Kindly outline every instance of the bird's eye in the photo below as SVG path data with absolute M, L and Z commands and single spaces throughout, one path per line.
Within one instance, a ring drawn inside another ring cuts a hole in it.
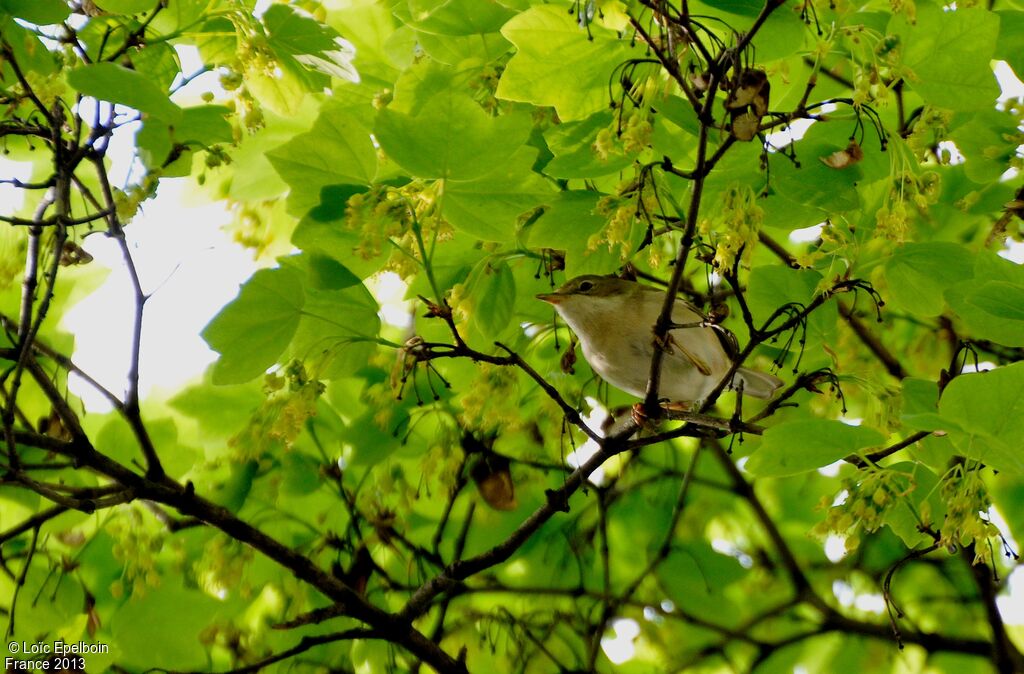
M 587 292 L 592 289 L 594 284 L 589 281 L 582 281 L 579 285 L 579 291 L 583 292 Z

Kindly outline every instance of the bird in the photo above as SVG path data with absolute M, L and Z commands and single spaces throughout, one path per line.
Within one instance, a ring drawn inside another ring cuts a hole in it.
M 656 340 L 654 328 L 664 304 L 665 292 L 654 287 L 612 276 L 584 275 L 573 278 L 553 292 L 540 294 L 535 297 L 551 305 L 577 336 L 585 359 L 596 373 L 613 386 L 635 397 L 645 397 Z M 683 409 L 698 410 L 731 369 L 733 360 L 708 320 L 696 307 L 681 298 L 676 298 L 671 318 L 674 328 L 670 330 L 663 346 L 664 352 L 658 395 Z M 740 366 L 733 376 L 728 386 L 756 398 L 770 400 L 783 383 L 777 376 Z

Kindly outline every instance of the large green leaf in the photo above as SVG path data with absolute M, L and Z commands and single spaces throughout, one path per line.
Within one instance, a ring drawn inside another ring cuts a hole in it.
M 877 177 L 880 151 L 875 147 L 863 148 L 865 159 L 860 162 L 839 170 L 827 165 L 820 160 L 846 148 L 849 142 L 849 131 L 839 124 L 815 124 L 808 130 L 803 139 L 795 143 L 795 151 L 800 161 L 796 163 L 777 154 L 771 156 L 771 186 L 782 196 L 797 203 L 822 209 L 825 213 L 845 213 L 861 206 L 861 195 L 857 188 L 859 184 Z M 885 169 L 888 173 L 888 158 L 885 156 Z M 756 169 L 756 165 L 750 165 L 749 169 Z
M 409 0 L 410 25 L 422 32 L 453 36 L 478 36 L 497 31 L 509 19 L 515 15 L 514 11 L 495 0 Z
M 937 476 L 925 466 L 912 462 L 901 462 L 885 467 L 890 471 L 892 490 L 904 494 L 894 505 L 884 511 L 883 521 L 899 536 L 908 547 L 933 543 L 934 539 L 927 533 L 922 532 L 920 518 L 923 506 L 926 502 L 931 514 L 930 522 L 940 522 L 945 511 L 945 503 L 941 497 Z
M 964 165 L 967 177 L 975 182 L 983 184 L 998 180 L 1009 167 L 1010 160 L 1015 154 L 1015 144 L 1006 141 L 1015 134 L 1018 121 L 1011 115 L 1005 112 L 993 109 L 982 111 L 976 114 L 966 123 L 953 130 L 949 135 L 965 159 Z
M 355 275 L 337 261 L 325 256 L 315 255 L 303 255 L 289 258 L 283 262 L 290 268 L 305 274 L 307 281 L 301 319 L 292 341 L 290 355 L 305 362 L 315 377 L 328 380 L 351 375 L 364 366 L 373 353 L 380 326 L 377 302 Z
M 171 101 L 166 93 L 145 76 L 133 70 L 111 63 L 95 63 L 81 66 L 67 72 L 68 83 L 81 93 L 102 100 L 125 105 L 168 122 L 174 122 L 180 119 L 182 115 L 181 108 Z
M 906 36 L 903 51 L 903 64 L 912 70 L 912 75 L 905 80 L 927 102 L 939 107 L 957 110 L 978 110 L 992 107 L 1000 91 L 990 66 L 999 35 L 999 16 L 980 7 L 947 11 L 938 4 L 923 3 L 918 6 L 916 26 L 910 27 L 902 17 L 892 23 L 889 32 Z M 956 49 L 948 48 L 955 43 Z
M 553 199 L 544 213 L 529 229 L 527 234 L 529 246 L 537 248 L 548 248 L 565 251 L 566 276 L 571 277 L 585 273 L 610 273 L 621 263 L 618 254 L 609 252 L 606 246 L 590 249 L 588 240 L 602 230 L 608 219 L 596 212 L 597 202 L 603 195 L 592 191 L 574 190 L 560 193 Z
M 957 305 L 957 312 L 973 325 L 978 326 L 983 336 L 1008 346 L 1024 346 L 1024 286 L 1003 281 L 990 281 L 974 284 L 963 297 L 963 303 Z
M 206 662 L 205 650 L 200 640 L 200 632 L 223 612 L 225 606 L 202 592 L 177 587 L 167 586 L 151 590 L 143 595 L 134 596 L 114 613 L 111 628 L 116 646 L 123 658 L 124 665 L 133 668 L 162 667 L 202 668 Z
M 96 5 L 106 11 L 117 14 L 134 14 L 153 10 L 160 4 L 159 0 L 94 0 Z
M 0 15 L 5 14 L 11 17 L 18 18 L 31 23 L 41 25 L 56 24 L 65 20 L 71 12 L 69 6 L 61 0 L 0 0 Z M 146 0 L 152 5 L 155 0 Z
M 550 127 L 544 134 L 546 142 L 554 157 L 544 168 L 545 173 L 559 178 L 591 178 L 615 173 L 630 165 L 634 159 L 624 154 L 614 154 L 604 158 L 599 156 L 593 146 L 598 132 L 602 129 L 610 127 L 613 123 L 613 114 L 609 111 L 603 110 L 577 122 L 566 122 Z
M 467 36 L 440 36 L 425 32 L 417 32 L 415 36 L 416 42 L 432 60 L 442 64 L 457 65 L 469 61 L 476 61 L 485 63 L 493 61 L 511 48 L 511 44 L 498 32 Z
M 640 50 L 630 50 L 630 41 L 611 31 L 594 26 L 590 27 L 593 39 L 577 25 L 575 18 L 558 5 L 538 5 L 518 15 L 504 25 L 501 32 L 518 50 L 503 72 L 497 91 L 498 98 L 532 103 L 541 106 L 554 106 L 563 121 L 579 120 L 609 106 L 608 84 L 613 69 L 631 56 L 640 56 Z
M 970 336 L 981 339 L 987 339 L 1009 346 L 1024 346 L 1024 313 L 1021 308 L 1024 301 L 1024 266 L 990 254 L 977 256 L 974 277 L 949 289 L 945 297 L 950 306 L 967 326 Z
M 515 323 L 511 321 L 516 295 L 515 281 L 511 271 L 505 261 L 484 259 L 473 270 L 466 282 L 467 292 L 472 308 L 471 318 L 473 325 L 479 329 L 483 336 L 489 339 L 495 339 Z
M 973 274 L 973 262 L 971 253 L 964 247 L 958 244 L 943 242 L 909 243 L 901 247 L 888 259 L 885 268 L 890 300 L 897 308 L 922 316 L 938 316 L 945 308 L 944 293 L 951 285 L 970 278 Z
M 377 119 L 375 134 L 386 154 L 411 175 L 420 178 L 474 179 L 496 171 L 525 143 L 532 125 L 530 117 L 522 113 L 513 113 L 495 117 L 489 115 L 467 95 L 451 90 L 433 97 L 415 114 L 398 113 L 388 109 L 382 110 Z
M 312 129 L 308 132 L 297 136 L 287 143 L 266 153 L 273 167 L 291 188 L 288 200 L 288 213 L 300 216 L 321 202 L 321 190 L 326 186 L 347 184 L 367 185 L 375 178 L 377 159 L 369 131 L 339 103 L 328 102 L 324 106 Z
M 446 181 L 442 209 L 443 215 L 452 225 L 468 234 L 482 240 L 507 242 L 513 240 L 519 216 L 533 208 L 551 201 L 556 193 L 554 186 L 547 180 L 531 170 L 537 150 L 525 145 L 492 173 L 471 181 Z
M 304 297 L 300 274 L 293 269 L 281 268 L 259 270 L 243 285 L 237 298 L 227 305 L 204 329 L 202 335 L 209 345 L 221 355 L 213 370 L 213 383 L 233 384 L 245 382 L 260 375 L 274 363 L 291 341 L 298 327 L 304 303 Z
M 135 137 L 143 163 L 149 168 L 162 168 L 164 175 L 170 175 L 167 163 L 173 154 L 191 159 L 191 151 L 212 146 L 219 143 L 230 143 L 233 139 L 231 127 L 225 118 L 229 113 L 228 107 L 208 105 L 184 109 L 181 119 L 173 125 L 159 119 L 146 120 Z M 188 175 L 191 171 L 191 161 L 182 161 L 180 170 L 172 175 Z
M 1024 77 L 1024 13 L 1019 9 L 1013 10 L 1001 10 L 996 12 L 1000 19 L 1000 31 L 994 57 L 1006 61 L 1014 71 L 1018 79 Z
M 745 468 L 757 476 L 775 477 L 795 474 L 823 467 L 865 449 L 878 447 L 886 440 L 881 433 L 873 429 L 845 424 L 839 421 L 823 419 L 806 419 L 786 422 L 765 431 L 760 447 L 751 456 Z
M 760 328 L 782 306 L 793 303 L 806 306 L 813 300 L 823 279 L 820 273 L 812 269 L 796 270 L 778 265 L 757 266 L 751 270 L 747 295 L 747 301 L 756 325 Z M 838 320 L 838 310 L 834 301 L 828 301 L 807 317 L 807 340 L 802 348 L 812 356 L 823 357 L 821 347 L 833 341 Z M 775 328 L 788 321 L 786 313 L 776 316 L 768 327 Z M 801 357 L 806 367 L 808 363 L 805 354 Z
M 298 12 L 285 4 L 272 4 L 262 16 L 269 34 L 269 43 L 285 66 L 291 66 L 293 62 L 299 66 L 333 77 L 358 83 L 359 77 L 353 65 L 354 50 L 334 29 Z
M 954 379 L 945 390 L 939 404 L 941 415 L 957 424 L 961 430 L 950 431 L 950 436 L 957 449 L 967 457 L 981 461 L 997 469 L 1016 475 L 1024 474 L 1024 457 L 1020 449 L 1020 441 L 1024 434 L 1024 361 L 990 371 L 962 375 Z

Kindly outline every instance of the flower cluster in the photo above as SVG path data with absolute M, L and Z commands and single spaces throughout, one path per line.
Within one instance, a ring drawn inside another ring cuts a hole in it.
M 599 131 L 592 146 L 593 151 L 603 160 L 607 160 L 611 155 L 618 154 L 632 155 L 639 154 L 650 144 L 653 131 L 653 127 L 649 119 L 650 113 L 634 108 L 629 114 L 624 113 L 613 121 L 610 126 L 604 128 Z
M 122 597 L 127 588 L 132 595 L 143 596 L 148 589 L 160 586 L 160 575 L 157 569 L 157 555 L 164 545 L 165 537 L 162 530 L 144 526 L 143 516 L 138 506 L 128 505 L 120 509 L 120 517 L 113 518 L 105 531 L 116 540 L 111 550 L 113 557 L 123 564 L 122 576 L 111 584 L 111 594 L 116 597 Z
M 289 449 L 304 427 L 306 421 L 317 414 L 317 401 L 326 388 L 321 382 L 307 376 L 304 365 L 294 360 L 285 370 L 283 374 L 273 373 L 266 375 L 264 382 L 265 400 L 253 415 L 245 429 L 229 440 L 229 445 L 235 449 L 237 460 L 257 459 L 275 447 Z
M 877 467 L 869 467 L 860 473 L 860 480 L 847 479 L 842 482 L 848 497 L 841 503 L 830 506 L 826 496 L 818 507 L 828 508 L 825 519 L 813 528 L 813 533 L 822 537 L 831 533 L 845 537 L 846 548 L 849 553 L 859 546 L 863 535 L 875 532 L 883 525 L 886 512 L 917 488 L 913 474 Z
M 636 220 L 636 205 L 634 200 L 611 196 L 601 198 L 597 205 L 597 212 L 608 218 L 605 226 L 599 231 L 588 238 L 588 250 L 592 252 L 598 249 L 601 245 L 606 245 L 611 252 L 618 249 L 621 260 L 627 260 L 634 247 L 631 242 L 633 226 Z
M 460 422 L 463 427 L 487 433 L 515 427 L 523 422 L 518 407 L 515 403 L 519 398 L 516 372 L 512 368 L 480 362 L 478 378 L 460 398 L 461 409 Z
M 940 492 L 946 504 L 946 515 L 940 530 L 939 544 L 951 550 L 975 543 L 976 554 L 974 564 L 984 561 L 981 556 L 986 549 L 981 543 L 991 537 L 998 535 L 998 531 L 992 523 L 982 517 L 982 513 L 987 512 L 992 504 L 979 470 L 968 469 L 962 465 L 956 465 L 942 479 Z
M 919 174 L 908 171 L 898 173 L 891 178 L 890 189 L 884 205 L 875 214 L 876 223 L 875 236 L 901 243 L 905 240 L 912 217 L 927 215 L 929 207 L 939 199 L 941 188 L 941 178 L 937 172 L 929 171 Z M 908 207 L 908 202 L 915 208 L 913 212 Z
M 244 572 L 255 555 L 253 549 L 225 535 L 218 533 L 211 538 L 205 546 L 202 557 L 195 562 L 193 570 L 204 590 L 215 596 L 221 595 L 229 589 L 236 590 L 246 597 L 251 595 L 252 587 L 242 583 Z
M 744 260 L 748 260 L 758 236 L 764 216 L 764 211 L 758 204 L 754 191 L 747 185 L 733 184 L 722 194 L 716 215 L 699 221 L 700 232 L 715 246 L 714 266 L 719 269 L 729 269 L 733 266 L 740 251 L 744 250 Z

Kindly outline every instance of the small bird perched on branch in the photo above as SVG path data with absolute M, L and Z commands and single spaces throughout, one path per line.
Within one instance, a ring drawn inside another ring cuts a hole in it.
M 602 378 L 615 387 L 640 398 L 645 397 L 656 340 L 653 330 L 665 301 L 664 291 L 620 278 L 608 276 L 585 275 L 571 279 L 553 293 L 539 294 L 537 298 L 551 304 L 579 338 L 585 359 Z M 671 319 L 674 327 L 668 332 L 658 394 L 672 402 L 697 410 L 732 367 L 732 360 L 715 331 L 696 307 L 677 297 Z M 755 398 L 770 399 L 783 383 L 778 377 L 740 366 L 729 386 Z

